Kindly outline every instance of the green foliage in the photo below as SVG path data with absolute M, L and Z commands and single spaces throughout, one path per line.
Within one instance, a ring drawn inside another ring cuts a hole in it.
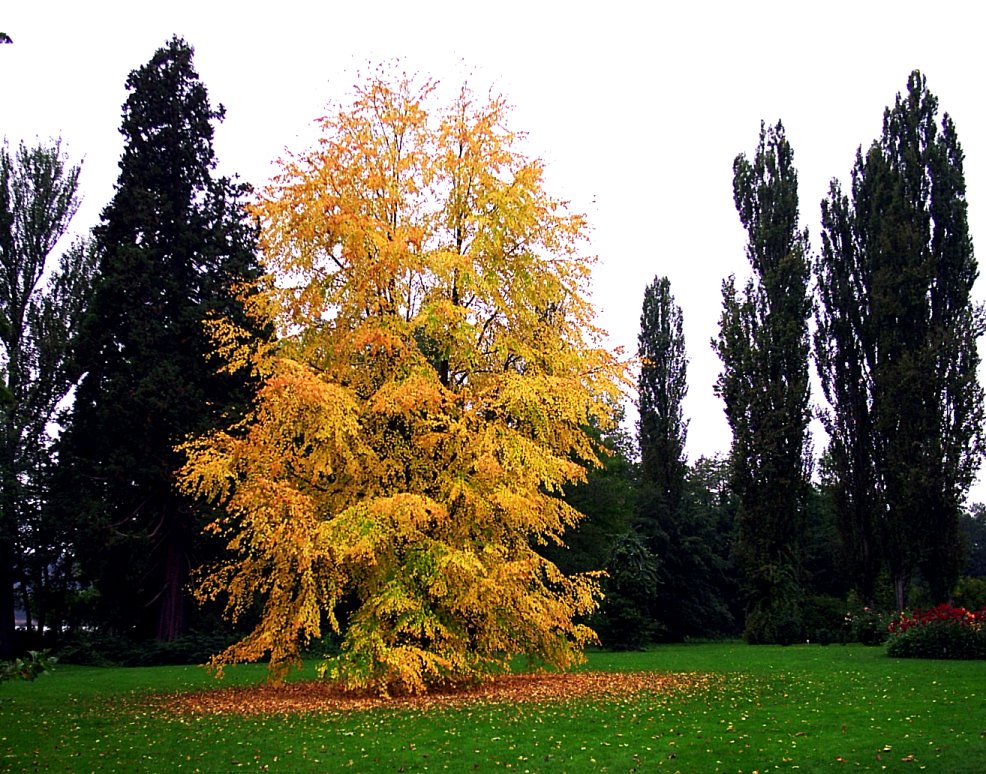
M 953 594 L 954 605 L 970 610 L 977 610 L 986 608 L 986 578 L 978 577 L 962 576 L 955 587 Z
M 802 620 L 803 592 L 792 572 L 790 563 L 783 561 L 775 565 L 761 566 L 751 579 L 754 590 L 746 616 L 743 637 L 748 644 L 755 645 L 772 644 L 789 645 L 802 640 Z M 761 593 L 755 592 L 759 585 Z M 768 588 L 770 593 L 763 593 Z
M 638 495 L 635 468 L 630 458 L 632 452 L 630 439 L 624 430 L 616 426 L 612 431 L 602 434 L 594 427 L 590 432 L 599 439 L 601 450 L 599 467 L 591 467 L 586 472 L 586 480 L 565 487 L 563 499 L 585 517 L 579 523 L 566 529 L 562 536 L 562 544 L 549 543 L 535 547 L 537 551 L 567 575 L 601 570 L 605 570 L 616 542 L 630 527 Z
M 203 664 L 209 661 L 212 655 L 227 647 L 234 641 L 235 637 L 228 632 L 216 631 L 199 632 L 194 631 L 170 641 L 164 641 L 153 639 L 140 641 L 109 632 L 76 632 L 59 646 L 58 658 L 61 663 L 88 666 L 125 666 L 129 667 L 190 664 Z
M 223 108 L 214 109 L 193 65 L 193 50 L 184 40 L 173 38 L 146 63 L 129 74 L 121 125 L 124 145 L 116 191 L 93 235 L 100 265 L 94 281 L 94 297 L 80 337 L 78 360 L 84 372 L 60 442 L 59 508 L 73 526 L 82 583 L 97 588 L 95 623 L 133 638 L 174 639 L 188 630 L 192 616 L 187 589 L 190 568 L 214 557 L 222 547 L 201 535 L 206 515 L 194 500 L 177 494 L 173 474 L 181 459 L 174 448 L 188 436 L 238 417 L 253 391 L 246 376 L 220 373 L 207 356 L 212 348 L 205 324 L 216 313 L 244 322 L 238 285 L 258 276 L 255 227 L 243 210 L 247 187 L 215 175 L 214 124 L 223 118 Z
M 801 573 L 805 512 L 811 458 L 809 437 L 808 326 L 812 306 L 808 292 L 807 233 L 799 230 L 797 180 L 792 151 L 781 123 L 769 128 L 761 125 L 759 146 L 752 162 L 742 154 L 734 161 L 734 201 L 748 236 L 747 255 L 755 275 L 738 295 L 733 276 L 722 283 L 723 306 L 719 335 L 713 344 L 724 366 L 715 390 L 723 400 L 733 438 L 731 487 L 738 499 L 738 556 L 749 600 L 746 635 L 750 642 L 790 642 L 800 636 Z
M 853 592 L 849 596 L 845 618 L 845 637 L 847 642 L 852 642 L 870 646 L 882 645 L 888 637 L 887 628 L 889 616 L 873 608 L 863 605 L 858 596 Z
M 986 578 L 986 505 L 979 503 L 974 503 L 960 514 L 959 525 L 964 547 L 967 553 L 967 560 L 965 570 L 966 575 L 982 578 Z
M 638 337 L 638 356 L 641 362 L 638 390 L 639 411 L 638 440 L 641 459 L 641 485 L 649 508 L 638 515 L 638 527 L 652 542 L 651 549 L 655 549 L 654 539 L 680 519 L 687 469 L 685 454 L 687 423 L 684 418 L 682 404 L 687 391 L 687 370 L 682 313 L 671 292 L 669 279 L 656 277 L 645 290 Z
M 665 524 L 664 539 L 656 542 L 655 554 L 660 560 L 658 594 L 651 614 L 660 626 L 660 639 L 678 642 L 684 638 L 718 636 L 737 633 L 737 621 L 742 620 L 742 611 L 738 606 L 739 586 L 734 558 L 736 502 L 728 488 L 728 462 L 721 458 L 700 458 L 688 469 L 681 505 L 676 516 Z
M 659 625 L 651 614 L 652 606 L 658 590 L 660 561 L 650 550 L 646 540 L 636 530 L 630 529 L 617 540 L 607 561 L 608 575 L 604 585 L 604 600 L 600 608 L 596 628 L 600 640 L 605 647 L 620 650 L 638 650 L 657 639 L 660 633 Z
M 986 659 L 986 635 L 969 627 L 954 626 L 944 622 L 939 622 L 890 636 L 887 642 L 887 654 L 892 657 L 901 658 L 953 659 Z
M 50 427 L 57 406 L 79 374 L 71 352 L 79 321 L 88 299 L 94 260 L 85 243 L 77 242 L 56 261 L 52 254 L 78 208 L 79 166 L 70 166 L 59 141 L 29 147 L 22 142 L 12 154 L 4 143 L 0 148 L 0 657 L 11 657 L 14 650 L 14 585 L 32 591 L 42 625 L 61 623 L 47 620 L 50 576 L 63 576 L 65 541 L 44 509 L 51 463 Z
M 850 199 L 835 180 L 822 207 L 822 249 L 816 265 L 820 302 L 815 348 L 820 380 L 830 409 L 823 417 L 830 439 L 831 470 L 842 537 L 854 585 L 871 600 L 882 563 L 889 568 L 900 610 L 912 577 L 920 570 L 937 602 L 946 599 L 962 568 L 958 521 L 960 508 L 977 469 L 983 440 L 983 391 L 977 380 L 978 356 L 976 340 L 981 324 L 970 293 L 978 271 L 968 230 L 962 152 L 952 120 L 946 115 L 937 123 L 938 101 L 926 88 L 925 78 L 915 70 L 908 79 L 907 91 L 885 112 L 881 137 L 864 153 L 860 148 L 853 168 Z
M 805 589 L 810 593 L 827 595 L 844 599 L 850 590 L 839 533 L 833 489 L 823 475 L 822 483 L 811 485 L 807 500 L 803 564 Z M 827 461 L 823 458 L 821 466 Z
M 846 604 L 844 600 L 830 595 L 820 594 L 807 596 L 804 600 L 802 615 L 802 630 L 807 641 L 822 644 L 827 644 L 846 641 L 844 630 L 846 626 Z
M 27 681 L 32 681 L 41 674 L 52 670 L 57 660 L 47 652 L 29 651 L 26 658 L 18 658 L 11 661 L 0 662 L 0 683 L 14 679 L 19 679 Z
M 721 591 L 726 563 L 721 552 L 731 547 L 731 535 L 723 535 L 718 512 L 713 506 L 702 477 L 709 470 L 689 470 L 685 455 L 687 428 L 682 406 L 687 390 L 687 368 L 682 313 L 674 298 L 667 277 L 657 277 L 645 288 L 638 345 L 641 368 L 638 383 L 639 406 L 638 439 L 641 459 L 638 502 L 635 526 L 656 561 L 657 581 L 653 598 L 639 600 L 645 605 L 638 613 L 651 624 L 638 628 L 641 637 L 646 631 L 663 640 L 680 640 L 689 636 L 705 636 L 729 630 L 732 620 Z

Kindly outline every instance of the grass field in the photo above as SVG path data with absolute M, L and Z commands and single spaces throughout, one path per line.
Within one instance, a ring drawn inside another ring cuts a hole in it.
M 732 772 L 873 770 L 877 771 L 986 772 L 986 662 L 950 662 L 889 659 L 880 648 L 853 646 L 752 647 L 734 643 L 660 646 L 645 653 L 590 653 L 586 669 L 599 670 L 715 673 L 712 686 L 687 695 L 638 694 L 617 699 L 565 701 L 542 704 L 478 704 L 422 710 L 402 708 L 285 715 L 168 715 L 143 701 L 144 694 L 199 690 L 216 684 L 206 671 L 195 667 L 106 669 L 60 666 L 34 683 L 0 684 L 0 769 L 11 771 L 252 771 L 317 772 L 484 771 L 495 769 L 535 772 L 630 771 Z M 262 667 L 241 667 L 230 671 L 223 684 L 247 684 L 263 680 Z

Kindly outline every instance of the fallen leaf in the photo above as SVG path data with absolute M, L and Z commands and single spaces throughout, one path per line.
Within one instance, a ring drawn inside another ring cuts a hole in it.
M 575 699 L 610 699 L 648 692 L 668 694 L 690 692 L 713 686 L 718 677 L 702 673 L 679 674 L 648 672 L 579 672 L 575 673 L 540 673 L 499 676 L 478 685 L 450 686 L 419 695 L 383 697 L 371 692 L 357 693 L 345 691 L 341 686 L 326 681 L 316 680 L 274 685 L 266 683 L 254 686 L 221 688 L 199 692 L 152 696 L 145 701 L 170 712 L 199 715 L 224 714 L 247 715 L 359 710 L 386 707 L 410 707 L 421 709 L 442 706 L 461 706 L 472 702 L 491 703 L 557 702 Z

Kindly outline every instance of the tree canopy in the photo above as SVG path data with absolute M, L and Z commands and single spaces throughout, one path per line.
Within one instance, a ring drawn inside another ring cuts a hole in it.
M 653 524 L 653 531 L 644 526 L 643 532 L 658 531 L 680 510 L 687 472 L 685 449 L 688 422 L 684 419 L 682 406 L 687 390 L 687 362 L 681 309 L 676 303 L 667 277 L 656 277 L 645 289 L 638 339 L 638 354 L 641 360 L 638 388 L 639 409 L 638 436 L 641 459 L 641 471 L 644 485 L 651 490 L 651 512 L 646 521 Z
M 118 632 L 170 641 L 188 630 L 188 569 L 200 561 L 202 521 L 197 505 L 176 491 L 173 474 L 181 462 L 175 448 L 189 433 L 204 431 L 234 415 L 249 395 L 244 379 L 216 373 L 216 365 L 206 360 L 212 346 L 203 322 L 214 311 L 242 320 L 241 303 L 234 295 L 234 286 L 257 277 L 256 232 L 244 209 L 245 187 L 215 174 L 214 123 L 223 118 L 223 108 L 214 109 L 193 65 L 193 48 L 174 37 L 129 75 L 121 125 L 124 147 L 115 193 L 93 234 L 98 263 L 93 292 L 77 350 L 83 376 L 60 443 L 59 504 L 73 521 L 82 581 L 98 591 L 97 620 Z
M 13 656 L 15 579 L 23 588 L 27 581 L 26 564 L 32 559 L 53 564 L 57 561 L 37 541 L 24 542 L 29 533 L 38 533 L 49 468 L 49 423 L 53 420 L 56 407 L 77 377 L 70 352 L 87 297 L 92 268 L 91 253 L 82 241 L 71 246 L 58 261 L 53 260 L 54 249 L 65 235 L 78 206 L 78 180 L 81 167 L 69 165 L 59 141 L 30 147 L 22 143 L 12 154 L 4 143 L 0 148 L 0 659 Z
M 893 579 L 898 607 L 902 608 L 914 573 L 921 570 L 936 601 L 946 601 L 962 567 L 959 512 L 979 465 L 983 443 L 984 395 L 976 373 L 980 362 L 976 340 L 982 333 L 981 313 L 970 296 L 978 271 L 968 227 L 962 152 L 954 124 L 946 113 L 938 124 L 938 100 L 927 88 L 925 77 L 916 71 L 909 76 L 906 94 L 898 94 L 894 106 L 885 110 L 882 133 L 866 152 L 858 150 L 848 196 L 834 180 L 822 209 L 822 250 L 816 265 L 820 299 L 816 353 L 819 375 L 830 409 L 824 417 L 831 440 L 830 449 L 841 530 L 855 585 L 871 599 L 878 571 L 885 565 Z
M 748 234 L 747 256 L 755 274 L 739 297 L 732 277 L 723 283 L 723 307 L 719 337 L 714 343 L 724 366 L 716 387 L 725 404 L 726 415 L 733 433 L 731 482 L 738 498 L 739 554 L 749 595 L 746 637 L 751 642 L 790 641 L 800 634 L 801 579 L 800 558 L 803 543 L 804 515 L 811 461 L 808 365 L 809 348 L 808 323 L 811 312 L 807 233 L 799 228 L 797 175 L 793 162 L 793 151 L 780 122 L 770 127 L 761 126 L 759 147 L 752 161 L 742 154 L 734 161 L 734 199 L 739 217 Z
M 262 222 L 261 250 L 269 273 L 251 309 L 258 319 L 274 321 L 282 338 L 273 346 L 258 344 L 227 318 L 215 323 L 215 340 L 230 369 L 249 368 L 264 382 L 247 419 L 188 443 L 181 483 L 187 492 L 213 496 L 226 510 L 210 529 L 227 537 L 230 555 L 203 578 L 200 598 L 224 597 L 234 618 L 258 608 L 259 620 L 248 636 L 216 658 L 218 665 L 270 655 L 275 674 L 298 656 L 300 645 L 330 629 L 344 634 L 340 656 L 325 667 L 349 686 L 415 692 L 437 683 L 479 678 L 521 653 L 559 667 L 574 663 L 594 633 L 575 619 L 597 606 L 599 584 L 593 575 L 566 576 L 534 550 L 537 542 L 557 540 L 581 515 L 561 497 L 565 484 L 580 481 L 599 451 L 587 428 L 609 429 L 624 367 L 601 345 L 586 295 L 591 261 L 580 252 L 586 222 L 545 190 L 542 164 L 521 154 L 502 98 L 479 99 L 466 88 L 442 106 L 433 81 L 377 74 L 356 87 L 353 103 L 321 119 L 323 135 L 318 147 L 289 159 L 253 209 Z

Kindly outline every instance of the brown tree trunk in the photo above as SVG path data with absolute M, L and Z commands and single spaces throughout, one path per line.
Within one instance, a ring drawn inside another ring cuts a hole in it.
M 180 535 L 173 531 L 168 538 L 165 557 L 164 575 L 160 609 L 157 631 L 157 639 L 164 641 L 173 641 L 186 632 L 186 618 L 185 614 L 186 598 L 186 586 L 189 575 L 189 563 Z

